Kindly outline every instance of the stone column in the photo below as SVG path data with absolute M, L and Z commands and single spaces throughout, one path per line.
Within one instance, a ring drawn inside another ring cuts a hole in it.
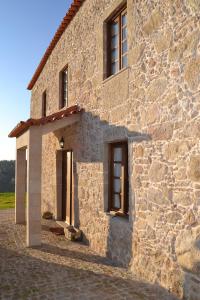
M 28 247 L 41 245 L 41 166 L 42 148 L 42 144 L 41 127 L 31 127 L 29 130 L 28 156 L 27 161 L 27 245 Z
M 26 149 L 24 148 L 22 149 L 17 149 L 16 156 L 16 169 L 15 176 L 16 180 L 15 191 L 15 223 L 17 224 L 21 224 L 25 223 L 25 210 L 26 190 Z
M 60 150 L 59 149 L 56 153 L 56 187 L 57 191 L 56 196 L 56 220 L 62 220 L 62 158 L 63 152 Z

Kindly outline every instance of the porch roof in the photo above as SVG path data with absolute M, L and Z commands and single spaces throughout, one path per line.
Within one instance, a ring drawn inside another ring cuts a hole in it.
M 60 120 L 64 118 L 68 117 L 72 115 L 80 113 L 80 112 L 84 110 L 82 109 L 77 105 L 75 105 L 62 110 L 61 110 L 48 116 L 37 119 L 35 119 L 31 118 L 26 121 L 22 121 L 19 123 L 17 125 L 9 134 L 8 136 L 11 138 L 16 137 L 16 138 L 23 134 L 26 131 L 32 126 L 37 126 L 46 125 L 44 124 L 55 122 L 56 120 Z

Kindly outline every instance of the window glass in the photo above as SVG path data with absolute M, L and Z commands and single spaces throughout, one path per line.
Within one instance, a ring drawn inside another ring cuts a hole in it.
M 119 179 L 114 179 L 114 192 L 116 193 L 120 193 L 121 191 L 121 180 Z
M 124 56 L 123 56 L 122 60 L 122 64 L 123 68 L 127 67 L 128 66 L 128 62 L 127 55 L 126 55 Z
M 127 51 L 127 40 L 125 40 L 122 44 L 122 54 L 126 53 Z
M 122 40 L 127 39 L 127 27 L 126 27 L 122 29 Z
M 121 213 L 125 216 L 128 212 L 128 146 L 126 142 L 118 142 L 110 145 L 110 159 L 109 163 L 110 167 L 110 174 L 109 178 L 110 182 L 109 187 L 110 185 L 109 192 L 109 206 L 110 210 L 113 210 Z
M 42 117 L 46 117 L 47 103 L 46 91 L 44 91 L 42 97 Z
M 107 75 L 113 75 L 117 73 L 120 70 L 128 65 L 127 54 L 128 49 L 127 38 L 127 15 L 126 8 L 118 13 L 114 19 L 109 22 L 110 29 L 109 30 L 109 36 L 108 38 L 110 39 L 109 44 L 108 65 L 109 63 L 108 70 L 109 74 Z M 125 54 L 127 56 L 124 58 Z
M 118 51 L 119 50 L 115 49 L 111 51 L 113 52 L 111 54 L 112 60 L 112 62 L 115 62 L 118 58 Z
M 127 23 L 127 14 L 123 14 L 125 15 L 122 15 L 122 26 L 126 25 Z
M 61 108 L 67 106 L 68 104 L 68 70 L 66 67 L 66 69 L 62 71 L 61 75 L 62 79 L 61 88 L 62 89 L 61 94 Z
M 111 31 L 112 35 L 118 35 L 119 31 L 119 23 L 115 22 L 113 22 L 112 25 L 112 30 Z
M 120 177 L 121 175 L 121 164 L 119 163 L 114 163 L 114 176 L 116 177 Z
M 111 43 L 112 49 L 114 48 L 118 48 L 118 35 L 117 37 L 116 35 L 112 37 L 112 39 Z
M 114 161 L 121 161 L 122 159 L 122 148 L 114 148 Z
M 116 62 L 114 63 L 112 63 L 111 72 L 112 75 L 118 72 L 118 63 Z
M 114 197 L 114 204 L 115 208 L 116 208 L 120 209 L 121 205 L 120 196 L 119 194 L 115 194 Z

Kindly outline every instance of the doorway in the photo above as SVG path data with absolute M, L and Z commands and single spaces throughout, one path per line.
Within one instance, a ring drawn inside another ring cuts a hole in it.
M 63 151 L 62 154 L 62 220 L 66 222 L 67 224 L 72 225 L 73 225 L 74 221 L 74 209 L 73 200 L 74 196 L 73 185 L 73 153 L 70 149 L 70 151 Z

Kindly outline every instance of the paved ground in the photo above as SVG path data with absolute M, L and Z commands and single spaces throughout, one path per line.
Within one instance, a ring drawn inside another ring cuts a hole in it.
M 124 269 L 113 267 L 110 261 L 93 253 L 87 246 L 65 240 L 63 236 L 58 237 L 52 234 L 49 230 L 49 226 L 55 225 L 55 222 L 43 222 L 43 230 L 42 235 L 44 244 L 40 247 L 32 249 L 25 247 L 25 225 L 14 225 L 13 219 L 14 215 L 13 209 L 7 211 L 0 211 L 0 299 L 11 299 L 15 300 L 22 299 L 64 299 L 83 300 L 98 299 L 102 300 L 106 299 L 143 300 L 156 300 L 173 299 L 165 290 L 138 280 Z

